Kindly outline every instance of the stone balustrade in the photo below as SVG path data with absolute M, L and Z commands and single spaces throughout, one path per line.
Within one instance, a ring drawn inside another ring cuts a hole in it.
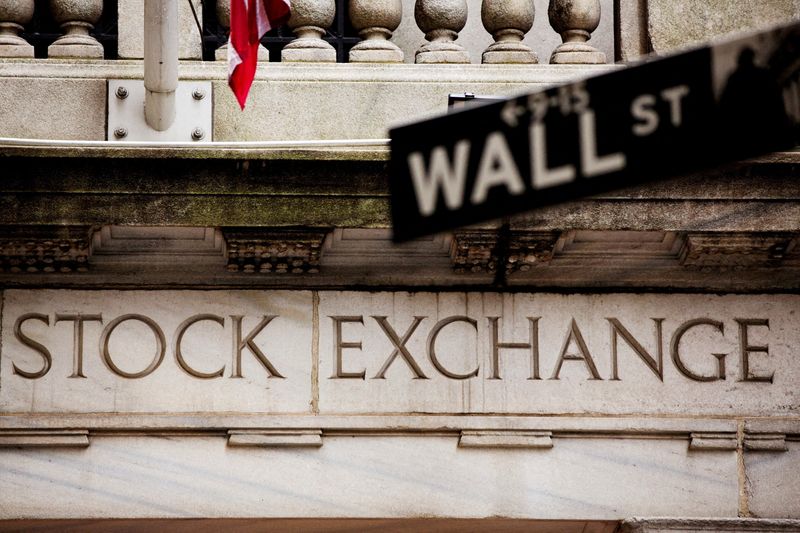
M 337 14 L 337 7 L 347 7 L 350 26 L 361 40 L 353 45 L 355 37 L 348 37 L 349 63 L 400 63 L 411 59 L 420 64 L 451 64 L 470 63 L 473 59 L 458 38 L 471 18 L 479 15 L 483 27 L 494 40 L 482 53 L 481 62 L 487 64 L 533 64 L 539 61 L 537 55 L 523 40 L 533 27 L 536 16 L 546 15 L 552 28 L 564 41 L 551 53 L 550 64 L 598 64 L 607 62 L 606 54 L 587 43 L 601 20 L 601 0 L 551 0 L 546 14 L 536 12 L 533 0 L 292 0 L 292 14 L 286 26 L 295 37 L 283 46 L 280 57 L 282 62 L 337 62 L 337 51 L 328 36 L 340 33 L 345 26 L 340 20 L 332 30 Z M 103 13 L 104 0 L 51 0 L 42 3 L 31 0 L 0 0 L 0 57 L 34 57 L 34 47 L 25 39 L 36 10 L 50 10 L 37 15 L 53 20 L 60 26 L 62 35 L 47 47 L 47 56 L 53 58 L 103 58 L 103 46 L 91 33 Z M 142 32 L 127 31 L 129 26 L 144 24 L 134 16 L 143 0 L 124 0 L 126 17 L 119 16 L 120 51 L 132 49 L 126 41 Z M 418 48 L 404 51 L 392 40 L 399 28 L 409 34 L 412 23 L 425 35 Z M 213 10 L 222 39 L 230 23 L 230 0 L 217 0 Z M 227 60 L 227 44 L 210 53 L 216 60 Z M 413 7 L 413 18 L 403 18 L 404 5 L 407 11 Z M 269 61 L 267 50 L 262 49 L 259 60 Z M 202 6 L 198 3 L 196 9 L 202 18 Z M 541 35 L 542 25 L 533 35 Z M 289 32 L 284 30 L 284 43 Z M 182 11 L 181 17 L 191 16 Z

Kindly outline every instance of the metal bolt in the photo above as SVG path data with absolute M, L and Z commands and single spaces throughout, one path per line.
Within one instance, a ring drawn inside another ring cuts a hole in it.
M 199 89 L 195 89 L 192 93 L 192 97 L 196 100 L 200 100 L 204 99 L 206 95 L 204 91 L 203 90 L 198 88 Z
M 202 140 L 205 136 L 205 134 L 204 130 L 198 127 L 193 130 L 191 135 L 193 140 L 196 141 Z
M 114 130 L 114 136 L 119 139 L 121 139 L 127 136 L 128 132 L 126 128 L 122 127 L 121 127 Z
M 128 89 L 122 86 L 121 86 L 116 89 L 115 95 L 116 94 L 117 99 L 126 99 L 129 95 Z

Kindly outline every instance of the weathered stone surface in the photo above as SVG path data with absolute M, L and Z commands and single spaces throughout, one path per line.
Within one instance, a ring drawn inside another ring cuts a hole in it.
M 534 0 L 536 15 L 532 29 L 526 34 L 523 44 L 529 46 L 539 58 L 549 58 L 553 50 L 562 42 L 560 36 L 551 29 L 547 15 L 549 0 Z M 467 0 L 470 15 L 463 30 L 459 32 L 458 43 L 466 49 L 474 63 L 481 61 L 483 51 L 493 42 L 492 36 L 487 32 L 482 23 L 481 17 L 475 15 L 481 11 L 481 0 Z M 392 40 L 405 52 L 406 62 L 414 63 L 414 53 L 424 40 L 424 33 L 418 28 L 414 18 L 414 0 L 403 0 L 403 20 Z M 614 58 L 614 0 L 601 0 L 602 14 L 599 27 L 592 35 L 591 44 L 604 53 L 610 58 Z
M 597 29 L 601 16 L 601 5 L 599 0 L 551 0 L 548 11 L 550 23 L 554 30 L 561 35 L 564 42 L 553 51 L 549 63 L 558 64 L 601 64 L 606 62 L 606 55 L 588 43 L 592 33 Z
M 800 368 L 791 350 L 800 344 L 796 296 L 564 295 L 545 294 L 258 291 L 161 292 L 8 290 L 4 298 L 0 408 L 6 412 L 181 412 L 185 411 L 350 414 L 390 414 L 394 413 L 675 415 L 786 416 L 797 411 Z M 87 315 L 83 333 L 75 334 L 75 314 Z M 237 361 L 237 337 L 242 343 L 240 370 Z
M 3 311 L 3 348 L 0 369 L 4 381 L 0 390 L 0 412 L 223 412 L 232 411 L 301 413 L 309 411 L 311 392 L 311 292 L 240 292 L 232 293 L 160 292 L 157 299 L 147 292 L 5 291 Z M 24 335 L 35 339 L 51 353 L 52 366 L 41 378 L 31 377 L 47 367 L 44 353 L 23 344 Z M 181 337 L 182 364 L 177 354 L 178 326 L 196 315 L 211 315 L 190 326 Z M 82 334 L 75 335 L 76 320 L 67 318 L 76 314 L 87 315 Z M 39 316 L 20 323 L 21 333 L 13 334 L 18 318 L 31 312 Z M 241 363 L 237 363 L 237 339 L 242 342 Z M 257 358 L 259 349 L 272 368 Z M 264 317 L 280 316 L 262 326 Z M 112 321 L 126 317 L 114 327 Z
M 594 413 L 707 414 L 760 413 L 764 415 L 791 414 L 800 401 L 793 383 L 800 378 L 800 368 L 793 360 L 791 347 L 800 344 L 797 331 L 797 298 L 786 296 L 769 297 L 659 296 L 634 295 L 576 296 L 537 295 L 321 292 L 320 297 L 320 413 L 424 412 L 429 413 Z M 662 317 L 663 380 L 619 337 L 618 370 L 614 370 L 611 318 L 618 319 L 653 357 L 657 357 L 656 324 Z M 774 375 L 774 383 L 744 381 L 740 341 L 752 346 L 769 345 L 769 355 L 755 347 L 749 354 L 749 377 Z M 387 322 L 401 339 L 410 330 L 406 354 L 392 354 L 394 348 L 383 329 Z M 498 365 L 493 362 L 491 317 L 498 317 Z M 594 365 L 580 360 L 560 360 L 563 354 L 580 354 L 590 352 Z M 531 347 L 532 329 L 538 332 L 538 368 Z M 744 319 L 769 320 L 769 327 L 742 324 Z M 724 380 L 719 380 L 719 358 L 725 358 Z M 436 362 L 429 346 L 434 337 Z M 701 326 L 691 320 L 713 321 Z M 578 329 L 587 348 L 582 350 Z M 747 339 L 738 335 L 747 327 Z M 501 347 L 505 343 L 517 343 L 516 347 Z M 681 327 L 691 329 L 680 337 Z
M 624 521 L 618 531 L 622 533 L 690 533 L 722 532 L 739 533 L 795 533 L 800 532 L 800 520 L 781 520 L 746 518 L 731 519 L 727 518 L 694 519 L 680 518 L 668 518 L 640 519 L 636 518 Z
M 89 32 L 97 22 L 102 14 L 103 4 L 102 0 L 50 0 L 49 4 L 52 15 L 56 22 L 60 24 L 64 34 L 48 47 L 48 57 L 75 58 L 102 58 L 104 54 L 103 47 Z
M 0 98 L 0 136 L 51 139 L 82 139 L 105 140 L 105 119 L 106 81 L 98 79 L 87 80 L 63 79 L 42 79 L 32 83 L 28 78 L 5 78 L 0 81 L 0 92 L 8 95 L 13 94 L 14 98 Z
M 458 38 L 458 33 L 464 28 L 468 15 L 468 8 L 465 0 L 417 0 L 414 10 L 415 20 L 429 42 L 418 49 L 415 55 L 415 62 L 419 64 L 459 63 L 470 63 L 469 55 L 463 47 L 454 41 Z
M 118 54 L 120 58 L 129 59 L 140 59 L 144 57 L 143 37 L 144 33 L 144 0 L 118 0 Z M 178 1 L 179 22 L 178 45 L 179 59 L 202 59 L 202 44 L 195 20 L 188 2 Z M 202 7 L 199 0 L 192 0 L 198 17 L 202 25 Z
M 351 49 L 349 58 L 351 62 L 403 63 L 404 55 L 398 46 L 389 40 L 399 25 L 402 19 L 402 5 L 401 0 L 350 0 L 349 11 L 351 22 L 364 40 Z
M 613 520 L 635 515 L 662 516 L 678 509 L 686 516 L 736 516 L 736 466 L 734 454 L 687 454 L 685 441 L 660 439 L 563 439 L 551 450 L 503 450 L 458 448 L 458 435 L 326 436 L 322 448 L 267 448 L 255 450 L 228 447 L 223 437 L 150 438 L 133 436 L 96 436 L 87 450 L 43 453 L 32 450 L 7 450 L 0 453 L 0 504 L 0 518 L 135 517 L 413 517 L 516 518 Z M 549 533 L 563 530 L 546 528 Z
M 34 12 L 34 0 L 1 0 L 0 5 L 0 57 L 25 57 L 32 58 L 34 54 L 33 47 L 18 35 L 31 20 Z
M 800 10 L 795 0 L 765 0 L 757 2 L 746 0 L 715 0 L 676 2 L 672 0 L 648 0 L 648 27 L 653 50 L 658 53 L 665 53 L 671 50 L 687 46 L 729 33 L 751 29 L 755 30 L 780 22 L 786 22 L 795 17 L 800 16 Z
M 750 451 L 745 453 L 746 489 L 747 493 L 749 510 L 753 516 L 763 518 L 800 518 L 800 476 L 786 474 L 790 472 L 797 472 L 800 461 L 800 440 L 795 434 L 791 440 L 785 443 L 786 451 L 771 452 L 767 451 Z
M 533 26 L 535 12 L 533 0 L 515 0 L 510 2 L 506 0 L 484 0 L 481 9 L 482 22 L 487 31 L 492 34 L 495 40 L 484 52 L 482 58 L 482 63 L 538 63 L 538 57 L 529 47 L 521 42 L 525 35 Z
M 281 53 L 281 59 L 285 62 L 336 62 L 336 53 L 333 46 L 321 39 L 333 22 L 335 14 L 335 4 L 333 0 L 300 0 L 292 2 L 291 16 L 287 24 L 298 37 L 286 46 Z

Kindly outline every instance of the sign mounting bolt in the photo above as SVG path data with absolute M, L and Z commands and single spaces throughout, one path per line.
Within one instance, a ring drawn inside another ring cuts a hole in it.
M 204 99 L 206 95 L 205 93 L 206 92 L 201 89 L 195 89 L 192 93 L 192 97 L 196 100 L 200 100 Z
M 193 130 L 191 136 L 194 141 L 197 141 L 201 140 L 205 137 L 205 133 L 203 129 L 198 127 Z
M 117 139 L 121 139 L 126 137 L 128 134 L 128 130 L 123 127 L 119 127 L 121 128 L 116 128 L 114 131 L 114 135 Z
M 116 89 L 115 94 L 118 99 L 122 100 L 126 99 L 129 95 L 129 91 L 123 86 L 121 86 Z

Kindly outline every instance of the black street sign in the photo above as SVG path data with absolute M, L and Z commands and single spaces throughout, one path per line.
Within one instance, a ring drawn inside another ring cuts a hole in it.
M 800 22 L 662 58 L 653 59 L 609 73 L 503 101 L 475 107 L 391 130 L 390 188 L 395 241 L 401 241 L 603 191 L 680 174 L 773 151 L 790 149 L 800 144 Z

